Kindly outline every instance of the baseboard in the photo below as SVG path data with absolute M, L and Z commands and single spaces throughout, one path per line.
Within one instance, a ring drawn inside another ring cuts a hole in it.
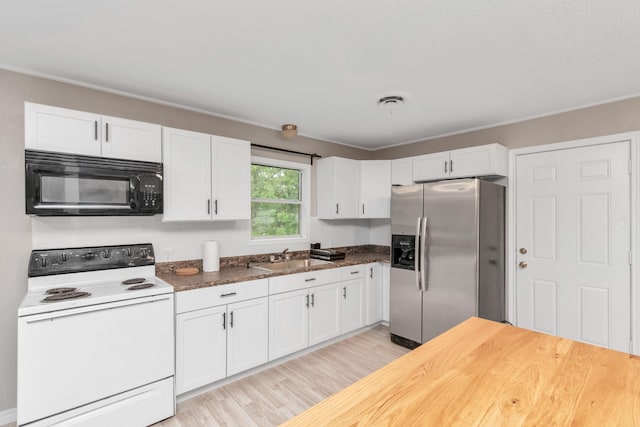
M 17 418 L 17 412 L 16 408 L 11 408 L 1 411 L 0 412 L 0 426 L 4 426 L 4 425 L 16 422 Z

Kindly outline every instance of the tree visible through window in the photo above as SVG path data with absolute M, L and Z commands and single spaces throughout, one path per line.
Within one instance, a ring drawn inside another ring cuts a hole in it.
M 257 164 L 252 164 L 251 173 L 251 181 L 252 201 L 251 212 L 252 238 L 301 236 L 300 223 L 302 201 L 301 196 L 301 170 Z

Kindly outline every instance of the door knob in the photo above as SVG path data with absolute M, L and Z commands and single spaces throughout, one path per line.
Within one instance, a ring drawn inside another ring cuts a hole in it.
M 525 248 L 521 248 L 520 247 L 519 252 L 524 255 L 525 254 L 527 253 L 527 249 Z
M 518 265 L 520 269 L 524 269 L 527 268 L 528 265 L 527 262 L 524 261 L 520 261 Z

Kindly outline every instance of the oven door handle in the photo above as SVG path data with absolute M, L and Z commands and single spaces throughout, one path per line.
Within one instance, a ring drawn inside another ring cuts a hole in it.
M 63 310 L 36 315 L 32 315 L 26 316 L 26 323 L 29 324 L 69 317 L 79 315 L 105 310 L 121 308 L 168 300 L 172 300 L 172 294 L 160 295 L 142 299 L 119 301 L 111 303 L 99 304 Z

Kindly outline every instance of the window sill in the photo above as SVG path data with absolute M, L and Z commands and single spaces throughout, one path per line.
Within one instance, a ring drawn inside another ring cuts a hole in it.
M 284 244 L 309 243 L 309 237 L 300 236 L 298 237 L 291 237 L 275 238 L 253 239 L 249 241 L 248 246 L 262 246 L 273 245 Z

